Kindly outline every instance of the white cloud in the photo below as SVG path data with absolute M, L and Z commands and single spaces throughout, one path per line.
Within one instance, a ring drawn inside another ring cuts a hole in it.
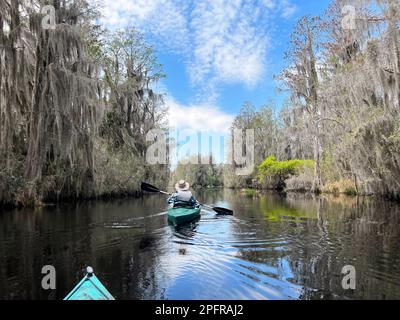
M 281 2 L 281 6 L 282 14 L 281 12 L 282 17 L 286 18 L 287 19 L 291 17 L 296 13 L 297 9 L 297 7 L 291 3 L 290 2 L 289 0 L 282 0 Z
M 205 104 L 184 106 L 171 98 L 166 98 L 166 105 L 169 110 L 169 123 L 171 128 L 182 130 L 190 130 L 198 132 L 213 133 L 224 135 L 228 133 L 234 118 L 233 116 L 223 112 L 213 105 L 207 105 Z
M 166 98 L 166 104 L 170 110 L 168 116 L 170 128 L 170 135 L 177 144 L 176 149 L 171 149 L 170 160 L 173 166 L 177 165 L 178 161 L 183 159 L 187 159 L 191 156 L 200 154 L 204 156 L 212 155 L 214 163 L 223 163 L 225 158 L 225 143 L 234 119 L 232 115 L 223 112 L 213 105 L 208 105 L 204 104 L 184 106 L 171 98 Z M 199 145 L 199 139 L 202 141 Z
M 280 16 L 287 19 L 295 12 L 296 8 L 289 0 L 103 0 L 104 5 L 103 14 L 103 21 L 106 25 L 117 28 L 134 25 L 157 39 L 157 47 L 175 51 L 183 55 L 192 82 L 203 94 L 203 100 L 209 101 L 216 98 L 219 84 L 243 84 L 247 86 L 254 86 L 261 81 L 265 72 L 267 50 L 269 46 L 268 31 L 268 25 L 273 17 Z
M 249 86 L 256 84 L 261 78 L 264 71 L 266 50 L 268 45 L 266 30 L 255 27 L 260 18 L 261 11 L 252 5 L 240 0 L 206 0 L 197 3 L 193 11 L 192 26 L 194 30 L 195 49 L 193 53 L 193 63 L 189 69 L 191 77 L 195 82 L 205 82 L 210 78 L 216 78 L 225 83 L 242 83 Z
M 276 1 L 272 0 L 264 0 L 262 1 L 265 6 L 269 9 L 271 10 L 275 9 L 277 4 Z
M 292 17 L 297 10 L 297 7 L 288 0 L 262 0 L 264 6 L 270 10 L 274 10 L 279 13 L 280 13 L 280 16 L 286 19 L 288 19 Z
M 103 0 L 102 21 L 104 24 L 112 28 L 123 28 L 127 26 L 133 26 L 138 27 L 145 32 L 153 35 L 160 39 L 166 49 L 179 50 L 183 50 L 187 44 L 189 32 L 187 27 L 187 18 L 186 13 L 187 2 L 180 0 L 176 1 L 170 0 Z

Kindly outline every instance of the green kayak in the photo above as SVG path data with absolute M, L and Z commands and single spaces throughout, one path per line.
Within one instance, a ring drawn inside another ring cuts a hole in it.
M 94 275 L 92 267 L 88 267 L 86 276 L 81 280 L 78 284 L 63 300 L 115 300 L 114 298 L 95 275 Z
M 199 208 L 188 208 L 180 207 L 182 208 L 177 207 L 179 208 L 170 208 L 168 211 L 168 221 L 175 226 L 185 224 L 185 223 L 189 223 L 200 218 L 200 213 L 201 209 Z

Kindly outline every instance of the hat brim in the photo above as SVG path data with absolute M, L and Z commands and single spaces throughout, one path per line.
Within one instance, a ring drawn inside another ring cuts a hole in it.
M 175 187 L 176 191 L 188 191 L 190 188 L 190 186 L 188 182 L 186 182 L 184 187 L 180 187 L 179 184 L 180 183 L 176 183 Z

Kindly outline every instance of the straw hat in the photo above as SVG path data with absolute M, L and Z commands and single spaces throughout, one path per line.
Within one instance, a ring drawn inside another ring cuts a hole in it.
M 190 187 L 189 183 L 184 180 L 181 180 L 177 183 L 176 183 L 175 187 L 176 191 L 187 191 L 191 188 Z

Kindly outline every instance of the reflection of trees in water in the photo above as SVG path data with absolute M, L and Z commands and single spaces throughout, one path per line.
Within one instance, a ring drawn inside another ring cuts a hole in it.
M 193 193 L 196 198 L 202 203 L 212 205 L 216 204 L 219 201 L 224 198 L 224 189 L 222 188 L 212 188 L 208 189 L 197 189 L 193 190 Z
M 114 288 L 114 293 L 118 299 L 149 299 L 160 296 L 162 291 L 157 275 L 159 271 L 159 261 L 162 249 L 164 232 L 162 228 L 166 225 L 165 216 L 161 216 L 148 219 L 134 220 L 130 228 L 118 230 L 97 228 L 93 239 L 96 243 L 96 260 L 101 270 L 108 271 L 110 282 L 110 289 Z M 165 197 L 151 196 L 131 203 L 127 209 L 126 214 L 128 218 L 132 216 L 137 217 L 145 217 L 165 210 L 166 206 Z M 112 242 L 116 242 L 115 246 Z
M 82 274 L 83 261 L 90 261 L 90 234 L 86 229 L 90 222 L 90 218 L 85 210 L 77 206 L 74 208 L 66 207 L 66 213 L 55 207 L 36 211 L 35 213 L 27 211 L 15 211 L 4 213 L 0 217 L 2 229 L 0 243 L 0 299 L 52 299 L 59 298 L 76 284 L 74 276 L 78 273 Z M 41 289 L 41 281 L 42 277 L 41 270 L 44 265 L 55 265 L 57 273 L 57 291 L 46 291 Z
M 398 242 L 400 238 L 400 214 L 399 206 L 393 203 L 365 198 L 329 197 L 325 196 L 317 197 L 294 194 L 287 195 L 287 197 L 271 194 L 256 200 L 243 197 L 237 199 L 233 193 L 230 200 L 235 202 L 237 217 L 243 221 L 235 224 L 237 239 L 248 242 L 248 235 L 253 233 L 256 240 L 264 239 L 260 249 L 260 242 L 252 248 L 251 246 L 239 250 L 239 257 L 250 262 L 265 264 L 276 268 L 277 274 L 286 276 L 293 272 L 293 278 L 287 281 L 302 285 L 304 289 L 301 299 L 340 298 L 380 299 L 400 297 L 400 274 Z M 354 292 L 342 290 L 341 283 L 343 277 L 341 271 L 344 265 L 355 265 L 357 273 L 357 288 Z M 286 270 L 282 260 L 288 261 L 291 271 Z
M 332 254 L 336 254 L 341 266 L 348 264 L 354 265 L 358 273 L 358 285 L 359 289 L 354 292 L 354 296 L 358 298 L 375 298 L 400 297 L 399 291 L 400 287 L 399 266 L 396 262 L 399 258 L 398 242 L 400 238 L 400 207 L 394 203 L 364 198 L 349 204 L 345 202 L 341 203 L 324 201 L 324 219 L 329 222 L 328 231 L 333 235 L 342 234 L 342 238 L 335 241 L 341 241 L 341 251 Z
M 76 284 L 82 278 L 86 265 L 92 265 L 101 280 L 117 298 L 150 298 L 158 295 L 159 290 L 156 278 L 162 233 L 161 229 L 165 224 L 165 216 L 135 221 L 130 219 L 154 214 L 158 208 L 165 209 L 165 198 L 156 196 L 130 201 L 114 201 L 110 203 L 95 202 L 91 204 L 45 208 L 37 212 L 19 211 L 5 213 L 0 216 L 0 299 L 62 299 Z M 57 290 L 53 292 L 41 290 L 41 267 L 48 264 L 55 265 L 57 273 Z M 116 221 L 128 221 L 124 228 L 116 229 L 105 227 L 105 222 L 110 223 Z
M 222 200 L 235 211 L 235 216 L 227 218 L 229 232 L 223 238 L 238 249 L 237 256 L 249 270 L 248 276 L 260 275 L 258 280 L 268 282 L 265 277 L 271 277 L 295 284 L 304 287 L 301 299 L 336 298 L 400 298 L 400 252 L 398 248 L 400 237 L 400 210 L 397 204 L 367 198 L 315 197 L 297 194 L 284 197 L 270 193 L 258 199 L 249 199 L 232 190 L 207 190 L 195 192 L 198 198 L 206 203 L 218 203 Z M 148 220 L 142 218 L 166 210 L 165 196 L 152 196 L 142 199 L 115 201 L 109 203 L 97 202 L 75 205 L 44 208 L 36 212 L 24 211 L 7 212 L 0 215 L 0 299 L 61 299 L 82 277 L 84 267 L 89 264 L 95 268 L 95 272 L 115 296 L 120 299 L 142 299 L 163 298 L 163 290 L 168 284 L 168 271 L 162 264 L 162 258 L 171 258 L 168 251 L 170 238 L 165 216 L 154 216 Z M 41 267 L 47 264 L 53 264 L 57 270 L 57 290 L 53 293 L 41 289 Z M 341 287 L 341 268 L 348 264 L 355 265 L 357 272 L 357 288 L 356 292 L 344 291 Z M 182 234 L 191 237 L 190 229 Z M 111 228 L 116 222 L 120 228 Z

